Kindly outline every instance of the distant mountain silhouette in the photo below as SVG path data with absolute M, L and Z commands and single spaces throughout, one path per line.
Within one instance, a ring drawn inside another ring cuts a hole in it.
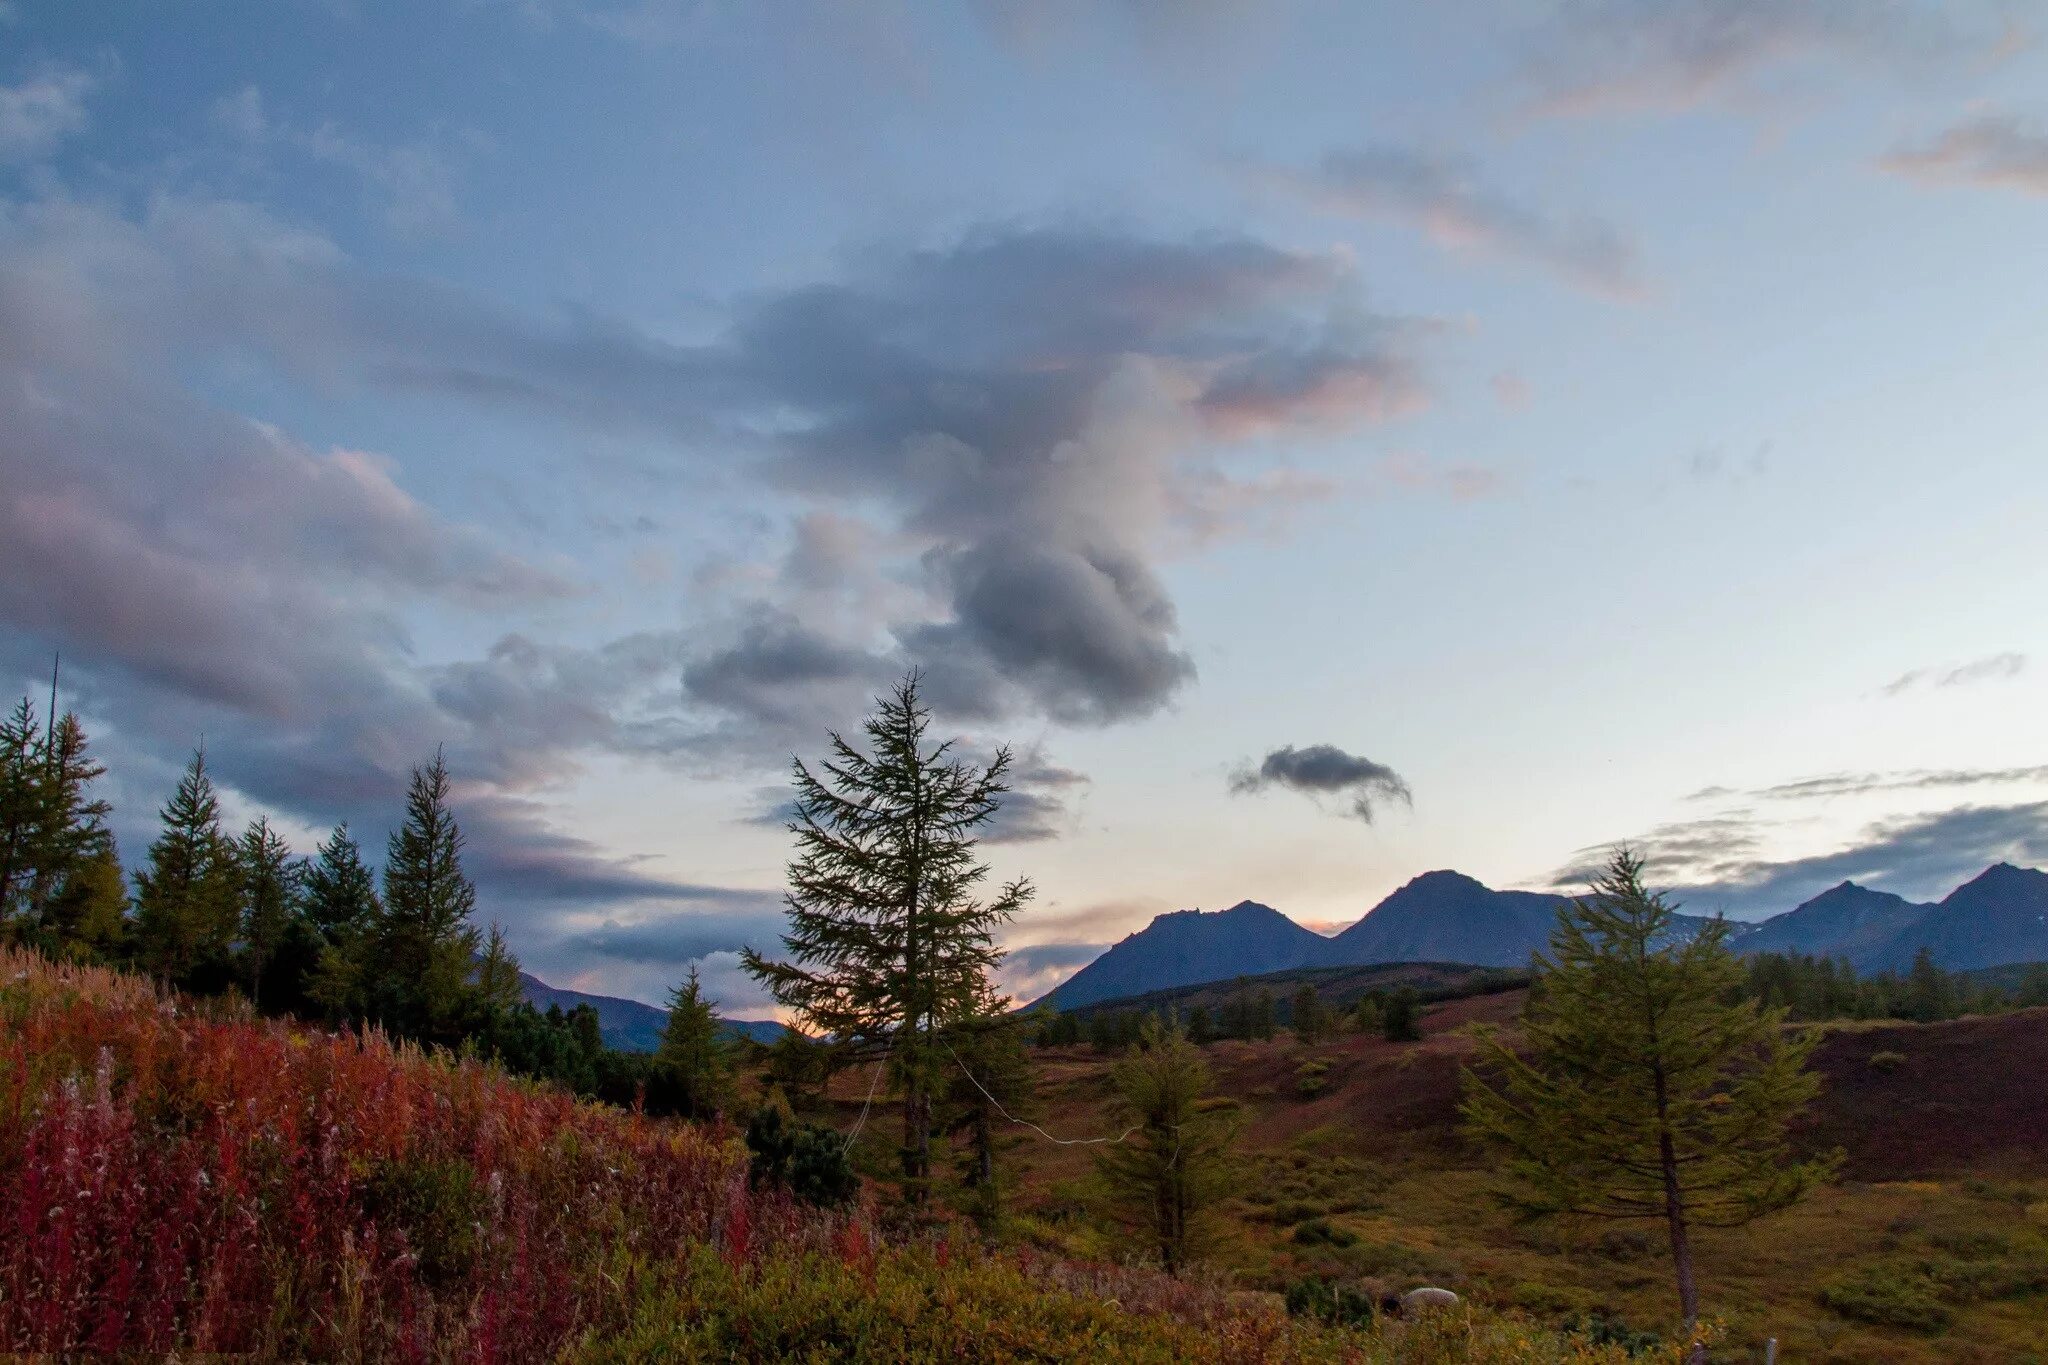
M 1869 889 L 1847 880 L 1791 910 L 1768 919 L 1734 945 L 1740 954 L 1777 953 L 1846 959 L 1859 970 L 1867 970 L 1891 953 L 1895 942 L 1905 936 L 1935 908 L 1932 904 L 1911 902 L 1895 894 Z
M 607 1046 L 621 1051 L 650 1052 L 658 1050 L 667 1018 L 666 1011 L 635 1000 L 593 994 L 552 986 L 522 970 L 519 978 L 527 1002 L 544 1012 L 551 1006 L 559 1006 L 565 1013 L 583 1004 L 590 1004 L 598 1012 L 600 1032 Z M 784 1025 L 771 1021 L 720 1020 L 728 1035 L 748 1037 L 763 1042 L 772 1042 L 787 1030 Z
M 1547 946 L 1563 896 L 1519 891 L 1498 891 L 1455 871 L 1441 870 L 1422 874 L 1392 893 L 1357 922 L 1330 940 L 1324 961 L 1330 965 L 1362 965 L 1398 962 L 1453 962 L 1496 967 L 1526 967 L 1532 952 Z
M 1879 970 L 1907 970 L 1920 947 L 1928 947 L 1937 963 L 1950 970 L 1968 970 L 2019 962 L 2048 961 L 2048 873 L 2000 862 L 1951 893 L 1871 957 L 1870 967 Z
M 1158 915 L 1146 928 L 1118 942 L 1039 1002 L 1063 1010 L 1158 989 L 1321 964 L 1331 941 L 1300 926 L 1275 909 L 1246 900 L 1222 912 L 1181 911 Z
M 1039 1002 L 1064 1010 L 1179 987 L 1309 967 L 1349 967 L 1401 962 L 1454 963 L 1519 969 L 1548 944 L 1562 894 L 1495 890 L 1456 871 L 1440 870 L 1417 876 L 1332 939 L 1316 935 L 1269 907 L 1249 900 L 1220 913 L 1182 911 L 1159 916 L 1145 929 L 1122 940 Z M 1778 952 L 1846 958 L 1861 972 L 1904 971 L 1924 943 L 1944 969 L 1964 970 L 2048 959 L 2048 873 L 1998 864 L 1933 906 L 1845 882 L 1761 924 L 1731 923 L 1730 945 L 1737 953 Z M 1687 938 L 1711 921 L 1680 913 L 1672 933 Z

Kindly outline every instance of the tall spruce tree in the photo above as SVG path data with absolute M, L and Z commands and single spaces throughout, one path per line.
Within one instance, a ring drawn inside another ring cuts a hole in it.
M 1528 1214 L 1659 1220 L 1668 1232 L 1686 1331 L 1697 1326 L 1699 1301 L 1689 1236 L 1692 1227 L 1733 1227 L 1790 1204 L 1832 1173 L 1832 1160 L 1797 1160 L 1787 1142 L 1787 1123 L 1818 1091 L 1819 1079 L 1804 1066 L 1817 1035 L 1787 1033 L 1782 1012 L 1734 1000 L 1743 972 L 1726 946 L 1727 925 L 1716 920 L 1687 942 L 1671 941 L 1672 907 L 1642 884 L 1643 860 L 1620 849 L 1588 896 L 1560 908 L 1548 955 L 1536 959 L 1541 991 L 1533 994 L 1523 1020 L 1524 1049 L 1484 1034 L 1484 1073 L 1468 1072 L 1464 1114 L 1472 1135 L 1506 1153 L 1504 1201 Z
M 477 897 L 461 865 L 462 834 L 449 806 L 450 779 L 443 755 L 438 749 L 431 763 L 412 771 L 404 823 L 390 837 L 384 871 L 381 911 L 360 944 L 355 972 L 369 1017 L 395 1032 L 424 1040 L 451 1042 L 460 1022 L 474 1012 L 474 966 L 483 939 L 471 919 Z
M 49 793 L 47 740 L 29 699 L 24 696 L 0 724 L 0 938 L 19 930 L 26 919 L 37 859 L 37 848 L 46 820 Z
M 251 1000 L 261 1007 L 267 1002 L 264 993 L 265 976 L 283 948 L 297 918 L 304 868 L 283 838 L 270 826 L 266 817 L 260 817 L 248 826 L 235 848 L 240 897 L 240 960 Z
M 381 919 L 382 908 L 373 871 L 365 864 L 347 824 L 343 822 L 319 845 L 302 881 L 302 905 L 307 922 L 321 940 L 309 987 L 310 999 L 336 1018 L 358 1018 L 367 1012 L 365 973 L 369 966 L 364 944 Z
M 771 961 L 748 949 L 743 964 L 813 1033 L 889 1049 L 903 1097 L 903 1165 L 906 1197 L 920 1203 L 928 1193 L 933 1096 L 941 1060 L 932 1043 L 937 1029 L 976 1013 L 986 999 L 988 974 L 1001 957 L 992 935 L 1033 893 L 1027 880 L 1012 881 L 986 900 L 976 895 L 989 870 L 976 856 L 976 835 L 998 809 L 1011 754 L 1001 748 L 985 768 L 952 756 L 953 741 L 927 746 L 930 712 L 919 698 L 919 676 L 913 672 L 878 702 L 865 726 L 865 752 L 832 733 L 830 755 L 817 775 L 799 759 L 794 762 L 795 815 L 789 827 L 800 850 L 788 869 L 786 961 Z
M 220 829 L 218 796 L 206 771 L 204 750 L 195 753 L 170 800 L 161 811 L 162 831 L 149 848 L 145 866 L 136 873 L 136 939 L 142 966 L 163 979 L 204 990 L 219 990 L 230 978 L 230 951 L 240 927 L 234 850 Z
M 46 730 L 42 753 L 40 820 L 27 846 L 30 865 L 25 869 L 26 917 L 37 937 L 53 948 L 51 920 L 59 897 L 78 897 L 71 887 L 113 844 L 106 820 L 112 809 L 107 801 L 90 796 L 90 785 L 105 773 L 105 768 L 87 755 L 87 740 L 77 715 L 68 712 L 54 718 Z
M 730 1090 L 733 1052 L 714 1013 L 714 1002 L 704 996 L 697 969 L 693 966 L 682 984 L 671 990 L 668 1014 L 656 1060 L 672 1082 L 679 1111 L 687 1118 L 699 1120 L 712 1118 L 723 1109 Z
M 1134 1130 L 1096 1154 L 1097 1169 L 1111 1193 L 1115 1213 L 1159 1259 L 1167 1274 L 1178 1275 L 1201 1247 L 1205 1213 L 1222 1193 L 1227 1177 L 1226 1153 L 1236 1131 L 1232 1115 L 1202 1105 L 1211 1079 L 1202 1051 L 1177 1027 L 1168 1028 L 1155 1018 L 1145 1019 L 1139 1040 L 1111 1072 L 1124 1114 Z

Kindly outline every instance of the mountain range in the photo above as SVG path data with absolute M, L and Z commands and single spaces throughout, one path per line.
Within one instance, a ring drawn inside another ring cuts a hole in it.
M 651 1052 L 659 1050 L 668 1012 L 632 999 L 592 994 L 552 986 L 522 970 L 519 978 L 527 1002 L 542 1011 L 557 1005 L 566 1013 L 581 1005 L 591 1005 L 598 1014 L 601 1035 L 607 1046 L 620 1051 Z M 748 1038 L 770 1044 L 786 1032 L 785 1026 L 773 1021 L 720 1020 L 722 1027 L 729 1036 Z
M 1247 900 L 1220 912 L 1181 911 L 1164 914 L 1105 952 L 1037 1002 L 1066 1010 L 1152 991 L 1307 967 L 1347 967 L 1399 962 L 1453 963 L 1518 968 L 1547 946 L 1561 895 L 1494 889 L 1455 871 L 1433 871 L 1411 880 L 1346 929 L 1329 938 L 1304 928 L 1269 906 Z M 1735 924 L 1732 945 L 1738 953 L 1778 952 L 1844 958 L 1862 972 L 1905 970 L 1923 945 L 1945 969 L 1966 970 L 2019 962 L 2048 961 L 2048 873 L 2000 863 L 1931 905 L 1846 882 L 1759 924 Z M 1673 931 L 1689 935 L 1708 921 L 1679 914 Z

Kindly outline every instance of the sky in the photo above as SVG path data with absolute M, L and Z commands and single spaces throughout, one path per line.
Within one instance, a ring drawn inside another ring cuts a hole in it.
M 138 862 L 179 769 L 201 743 L 235 822 L 267 814 L 305 852 L 338 820 L 381 849 L 412 765 L 446 751 L 482 914 L 547 981 L 654 1001 L 693 964 L 730 1014 L 769 1013 L 735 954 L 778 933 L 789 771 L 910 667 L 966 754 L 1016 751 L 1015 790 L 987 845 L 997 874 L 1034 880 L 1003 981 L 1027 999 L 1160 911 L 1259 900 L 1324 929 L 1348 923 L 1416 874 L 1451 866 L 1497 886 L 1573 888 L 1604 847 L 1629 840 L 1688 910 L 1759 918 L 1845 879 L 1933 899 L 1993 861 L 2048 862 L 2048 14 L 2020 0 L 1447 0 L 1439 5 L 1023 0 L 944 4 L 629 0 L 0 0 L 0 666 L 17 692 L 46 691 L 52 659 L 104 762 L 123 856 Z

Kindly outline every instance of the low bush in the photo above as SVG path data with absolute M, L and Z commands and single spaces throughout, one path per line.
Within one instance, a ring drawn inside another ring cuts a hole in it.
M 1930 1333 L 1939 1332 L 1953 1320 L 1951 1310 L 1943 1300 L 1941 1288 L 1929 1278 L 1897 1263 L 1881 1262 L 1851 1272 L 1824 1285 L 1816 1296 L 1823 1306 L 1844 1317 L 1859 1322 Z
M 1377 1295 L 1338 1281 L 1312 1276 L 1289 1285 L 1284 1296 L 1287 1311 L 1292 1315 L 1346 1326 L 1369 1327 L 1376 1325 L 1379 1314 Z
M 1867 1065 L 1874 1070 L 1884 1073 L 1896 1071 L 1906 1060 L 1904 1053 L 1888 1050 L 1879 1050 L 1871 1053 L 1867 1059 Z
M 1297 1225 L 1292 1234 L 1292 1240 L 1297 1244 L 1305 1246 L 1328 1246 L 1347 1248 L 1355 1245 L 1358 1240 L 1356 1235 L 1321 1218 L 1315 1218 Z

